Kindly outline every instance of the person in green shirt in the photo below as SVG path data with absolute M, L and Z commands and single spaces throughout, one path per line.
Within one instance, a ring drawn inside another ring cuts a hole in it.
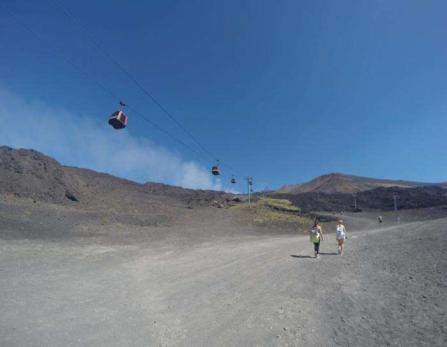
M 320 251 L 319 253 L 320 246 L 320 243 L 323 239 L 323 231 L 318 221 L 316 220 L 310 232 L 310 240 L 314 245 L 315 258 L 319 258 Z

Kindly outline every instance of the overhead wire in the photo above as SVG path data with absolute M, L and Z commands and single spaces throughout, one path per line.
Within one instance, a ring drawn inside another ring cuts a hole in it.
M 92 46 L 96 48 L 99 52 L 132 81 L 141 91 L 148 98 L 172 121 L 186 134 L 190 137 L 193 142 L 206 154 L 215 161 L 218 160 L 217 156 L 200 143 L 194 135 L 173 116 L 161 102 L 141 84 L 132 73 L 131 73 L 118 61 L 109 53 L 102 46 L 82 23 L 79 19 L 78 19 L 65 7 L 57 0 L 51 0 L 51 2 L 61 9 L 62 13 L 83 31 Z M 237 174 L 231 165 L 222 162 L 222 166 L 228 167 L 233 174 Z
M 115 93 L 98 80 L 93 78 L 85 71 L 68 58 L 63 55 L 60 51 L 52 47 L 49 47 L 58 55 L 68 64 L 78 72 L 87 80 L 94 83 L 99 87 L 113 99 L 118 102 L 121 98 Z M 206 165 L 208 163 L 204 159 L 200 159 L 202 157 L 202 153 L 201 153 L 191 146 L 175 136 L 165 129 L 157 124 L 147 117 L 141 112 L 132 106 L 125 105 L 130 109 L 137 115 L 146 122 L 178 143 L 187 148 L 191 151 L 198 155 L 201 162 Z M 10 9 L 6 9 L 12 16 L 17 24 L 18 24 L 40 41 L 45 42 L 42 36 L 39 34 L 29 26 L 22 22 L 15 12 Z
M 113 91 L 98 80 L 92 78 L 90 74 L 77 65 L 71 60 L 63 55 L 61 51 L 53 47 L 49 47 L 68 64 L 77 71 L 87 80 L 95 84 L 112 98 L 117 101 L 122 99 Z M 202 154 L 188 144 L 178 138 L 143 114 L 134 107 L 128 106 L 129 109 L 138 116 L 152 126 L 169 137 L 176 142 L 193 152 L 201 158 Z M 39 40 L 45 42 L 44 38 L 29 26 L 25 24 L 13 10 L 7 8 L 6 10 L 11 14 L 15 21 L 27 31 Z M 223 163 L 217 160 L 221 166 L 229 168 L 232 172 L 231 177 L 238 176 L 236 170 L 229 165 L 230 164 Z M 203 164 L 207 165 L 208 160 L 199 159 Z M 203 146 L 202 150 L 206 150 Z

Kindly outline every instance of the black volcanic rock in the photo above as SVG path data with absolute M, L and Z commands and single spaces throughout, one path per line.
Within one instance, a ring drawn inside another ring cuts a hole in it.
M 21 149 L 17 150 L 3 146 L 0 149 L 0 192 L 17 194 L 21 196 L 49 202 L 61 203 L 67 200 L 66 192 L 70 190 L 70 194 L 74 196 L 77 188 L 67 178 L 64 169 L 57 161 L 34 150 L 27 150 Z
M 447 189 L 436 185 L 411 188 L 393 187 L 386 188 L 382 187 L 361 192 L 355 194 L 358 208 L 365 209 L 394 210 L 394 194 L 397 198 L 398 209 L 422 208 L 447 205 Z M 354 211 L 354 198 L 353 194 L 339 193 L 326 193 L 306 192 L 308 193 L 290 194 L 273 193 L 268 196 L 276 198 L 288 199 L 305 212 L 314 211 Z

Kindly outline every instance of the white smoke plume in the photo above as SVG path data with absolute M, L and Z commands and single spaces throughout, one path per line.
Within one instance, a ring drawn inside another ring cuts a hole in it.
M 130 136 L 129 131 L 113 131 L 105 121 L 101 123 L 92 117 L 81 116 L 65 110 L 57 109 L 41 102 L 29 102 L 4 87 L 0 86 L 0 145 L 5 145 L 17 148 L 27 148 L 37 150 L 56 159 L 65 165 L 87 168 L 140 182 L 152 181 L 181 186 L 186 188 L 222 190 L 222 182 L 218 179 L 213 179 L 209 173 L 207 168 L 193 161 L 183 160 L 181 156 L 153 143 L 149 139 Z

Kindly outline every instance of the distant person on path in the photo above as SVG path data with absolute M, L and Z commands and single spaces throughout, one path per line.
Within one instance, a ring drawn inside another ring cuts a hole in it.
M 343 254 L 344 246 L 344 240 L 347 238 L 346 229 L 343 223 L 343 220 L 339 220 L 336 229 L 336 238 L 338 245 L 338 254 L 342 255 Z
M 383 221 L 382 216 L 379 216 L 378 219 L 379 224 L 381 224 Z
M 316 220 L 310 232 L 310 240 L 314 245 L 315 258 L 319 258 L 319 253 L 320 243 L 323 239 L 323 232 L 321 227 L 318 221 Z

